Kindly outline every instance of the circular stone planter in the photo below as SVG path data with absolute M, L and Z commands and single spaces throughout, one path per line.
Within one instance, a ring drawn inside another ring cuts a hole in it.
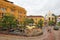
M 20 32 L 18 29 L 18 31 L 16 30 L 13 32 L 6 32 L 2 31 L 2 33 L 0 30 L 0 33 L 6 34 L 17 35 L 21 36 L 30 37 L 39 36 L 43 34 L 43 33 L 42 29 L 38 28 L 34 28 L 36 29 L 25 29 L 24 32 Z

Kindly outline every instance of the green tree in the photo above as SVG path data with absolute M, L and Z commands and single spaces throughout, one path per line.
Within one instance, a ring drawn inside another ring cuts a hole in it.
M 7 16 L 9 15 L 4 15 L 2 19 L 0 20 L 1 22 L 0 21 L 0 26 L 2 26 L 2 28 L 9 29 L 18 27 L 17 26 L 17 22 L 14 17 L 14 16 L 11 15 Z
M 57 22 L 57 16 L 55 16 L 55 26 Z
M 21 29 L 25 29 L 26 28 L 26 24 L 21 22 L 19 24 L 19 28 Z
M 25 25 L 27 25 L 32 24 L 33 26 L 34 20 L 32 19 L 26 19 L 25 21 Z
M 43 20 L 39 20 L 37 26 L 40 28 L 42 28 L 43 24 Z
M 56 23 L 53 21 L 49 21 L 48 24 L 50 26 L 52 26 Z
M 55 26 L 57 22 L 57 16 L 54 14 L 51 15 L 55 17 L 55 24 L 54 22 Z

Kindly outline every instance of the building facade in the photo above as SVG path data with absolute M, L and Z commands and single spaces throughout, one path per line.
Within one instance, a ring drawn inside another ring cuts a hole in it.
M 58 16 L 57 17 L 57 22 L 60 22 L 60 15 Z
M 55 23 L 55 14 L 54 16 L 53 12 L 49 11 L 47 15 L 46 13 L 45 19 L 47 22 L 50 21 L 54 21 Z
M 0 0 L 0 18 L 2 18 L 4 14 L 7 14 L 5 13 L 13 15 L 19 22 L 23 22 L 26 17 L 26 10 L 23 8 L 16 5 L 14 5 L 14 3 L 7 0 Z
M 46 13 L 45 20 L 45 24 L 46 26 L 51 25 L 55 25 L 56 23 L 56 15 L 51 11 L 49 11 L 47 15 Z
M 41 19 L 44 23 L 44 17 L 42 16 L 27 16 L 28 19 L 33 19 L 34 20 L 34 24 L 38 24 L 38 23 Z

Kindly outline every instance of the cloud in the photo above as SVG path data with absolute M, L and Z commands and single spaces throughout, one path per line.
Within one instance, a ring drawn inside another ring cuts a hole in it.
M 60 7 L 59 3 L 60 5 L 60 0 L 9 0 L 12 1 L 16 4 L 23 7 L 27 10 L 27 15 L 44 15 L 42 16 L 46 15 L 47 12 L 48 14 L 48 10 L 54 11 L 52 12 L 58 15 L 59 13 L 60 15 Z

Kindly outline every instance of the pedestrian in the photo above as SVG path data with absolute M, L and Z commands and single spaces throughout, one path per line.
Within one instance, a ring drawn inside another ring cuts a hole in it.
M 51 33 L 51 28 L 49 26 L 48 31 L 49 32 Z

